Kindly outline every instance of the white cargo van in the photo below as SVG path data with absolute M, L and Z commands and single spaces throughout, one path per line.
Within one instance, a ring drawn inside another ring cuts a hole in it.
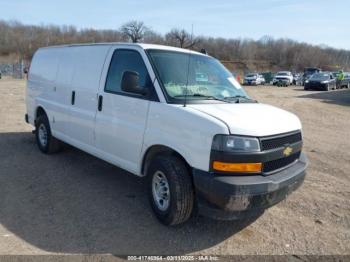
M 58 152 L 63 141 L 139 176 L 146 176 L 151 206 L 161 222 L 168 225 L 174 225 L 186 221 L 195 209 L 205 215 L 220 219 L 237 219 L 256 214 L 284 199 L 288 194 L 300 186 L 304 179 L 307 161 L 302 151 L 301 123 L 295 115 L 272 106 L 259 103 L 249 97 L 228 70 L 215 59 L 202 53 L 171 47 L 143 44 L 105 43 L 101 44 L 73 45 L 41 48 L 34 55 L 29 73 L 26 100 L 27 108 L 26 121 L 34 126 L 38 147 L 44 153 Z

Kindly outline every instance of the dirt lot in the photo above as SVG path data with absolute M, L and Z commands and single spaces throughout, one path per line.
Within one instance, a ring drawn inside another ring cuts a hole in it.
M 36 147 L 31 127 L 24 123 L 25 108 L 24 104 L 25 82 L 20 80 L 0 79 L 0 254 L 91 253 L 134 254 L 305 254 L 350 254 L 350 89 L 330 92 L 305 91 L 300 88 L 252 87 L 247 89 L 248 93 L 260 102 L 272 104 L 294 112 L 301 118 L 304 129 L 305 150 L 310 160 L 307 178 L 303 186 L 286 200 L 271 208 L 255 221 L 235 222 L 221 222 L 199 217 L 180 227 L 168 228 L 159 224 L 149 208 L 142 180 L 74 148 L 67 148 L 60 154 L 49 156 L 41 154 Z

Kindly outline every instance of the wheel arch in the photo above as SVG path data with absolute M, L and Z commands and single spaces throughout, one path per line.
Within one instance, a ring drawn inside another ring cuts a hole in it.
M 182 154 L 181 154 L 176 150 L 168 146 L 157 144 L 158 145 L 153 145 L 148 148 L 145 152 L 142 158 L 141 167 L 141 174 L 142 176 L 146 176 L 146 172 L 149 165 L 152 159 L 156 156 L 161 154 L 164 155 L 170 155 L 175 156 L 181 159 L 186 165 L 190 173 L 191 173 L 191 167 L 190 165 Z
M 44 108 L 40 105 L 38 106 L 37 107 L 35 111 L 35 114 L 34 123 L 38 117 L 42 115 L 44 115 L 48 116 L 47 113 Z

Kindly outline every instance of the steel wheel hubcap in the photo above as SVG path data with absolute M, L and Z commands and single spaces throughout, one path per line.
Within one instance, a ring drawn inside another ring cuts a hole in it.
M 170 201 L 170 195 L 169 184 L 167 179 L 163 172 L 159 171 L 158 171 L 154 173 L 152 180 L 152 190 L 153 198 L 157 206 L 160 210 L 164 211 L 169 207 Z
M 45 147 L 47 144 L 47 132 L 46 128 L 44 124 L 41 124 L 39 127 L 38 132 L 38 136 L 40 144 Z

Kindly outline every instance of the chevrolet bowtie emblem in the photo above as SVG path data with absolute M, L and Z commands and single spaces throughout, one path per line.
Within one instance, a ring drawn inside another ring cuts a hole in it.
M 283 151 L 283 155 L 287 157 L 288 156 L 292 153 L 293 149 L 291 147 L 287 146 Z

